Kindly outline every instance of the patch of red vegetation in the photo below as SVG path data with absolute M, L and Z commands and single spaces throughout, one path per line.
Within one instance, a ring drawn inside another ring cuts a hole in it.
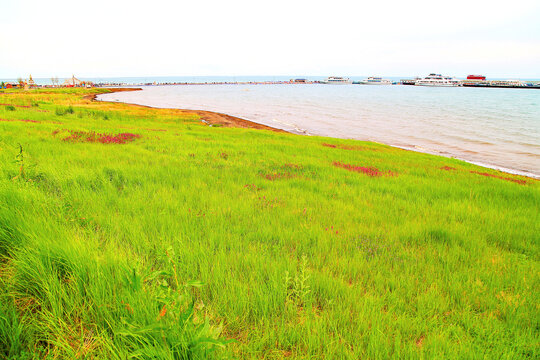
M 252 191 L 259 191 L 263 189 L 259 187 L 254 184 L 247 184 L 243 186 L 245 187 L 243 188 L 245 188 Z
M 287 163 L 283 165 L 282 168 L 300 169 L 304 168 L 302 166 L 302 165 L 295 164 L 291 163 Z
M 11 120 L 5 119 L 1 119 L 0 117 L 0 121 L 5 122 L 15 122 L 17 121 L 22 122 L 39 123 L 40 123 L 40 121 L 25 119 L 9 119 Z
M 343 168 L 349 171 L 359 172 L 369 176 L 371 177 L 390 176 L 397 176 L 397 174 L 393 172 L 389 171 L 381 171 L 374 167 L 366 167 L 353 165 L 349 164 L 345 164 L 340 162 L 334 162 L 333 165 L 337 167 Z
M 69 131 L 70 135 L 62 140 L 64 141 L 79 142 L 94 142 L 106 144 L 123 144 L 134 141 L 136 139 L 142 137 L 138 134 L 126 133 L 122 133 L 114 135 L 110 134 L 102 134 L 94 132 L 76 131 Z
M 527 183 L 527 181 L 520 179 L 513 178 L 500 176 L 492 174 L 479 172 L 477 171 L 471 171 L 469 172 L 487 177 L 489 177 L 496 178 L 508 181 L 514 182 L 521 185 L 526 185 Z
M 362 151 L 367 150 L 367 148 L 360 146 L 353 146 L 343 145 L 339 147 L 342 149 L 347 150 Z M 372 148 L 371 150 L 373 150 Z
M 0 103 L 0 106 L 12 106 L 22 108 L 29 108 L 32 106 L 28 105 L 18 105 L 12 104 Z
M 279 173 L 277 172 L 273 172 L 275 173 L 265 174 L 258 174 L 262 177 L 268 180 L 273 181 L 281 179 L 287 179 L 294 178 L 296 175 L 293 174 L 288 172 Z
M 329 232 L 333 234 L 335 232 L 336 235 L 339 235 L 339 230 L 333 228 L 335 227 L 331 226 L 330 228 L 327 227 L 326 229 L 325 227 L 325 231 Z
M 439 169 L 443 170 L 450 171 L 455 171 L 456 169 L 452 167 L 446 166 L 444 166 Z
M 362 146 L 358 146 L 342 145 L 338 145 L 326 143 L 322 143 L 321 145 L 326 147 L 344 149 L 344 150 L 348 150 L 363 151 L 368 149 Z
M 269 208 L 271 209 L 276 207 L 280 205 L 280 201 L 276 198 L 270 199 L 272 198 L 268 198 L 265 196 L 259 196 L 258 199 L 260 203 L 259 203 L 262 208 Z
M 421 335 L 423 336 L 419 336 L 421 337 L 417 339 L 415 343 L 418 348 L 422 348 L 423 347 L 424 339 L 425 341 L 425 336 Z
M 225 159 L 223 160 L 227 160 L 229 156 L 228 153 L 224 152 L 222 152 L 218 154 L 220 158 Z

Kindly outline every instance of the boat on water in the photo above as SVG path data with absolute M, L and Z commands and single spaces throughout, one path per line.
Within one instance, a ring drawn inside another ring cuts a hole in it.
M 429 75 L 416 81 L 414 85 L 421 86 L 440 86 L 447 87 L 462 86 L 461 81 L 455 78 L 433 73 Z
M 366 79 L 362 80 L 358 82 L 354 82 L 355 84 L 374 85 L 391 85 L 394 83 L 390 80 L 381 78 L 382 77 L 369 77 Z
M 352 83 L 350 79 L 349 78 L 332 76 L 324 80 L 322 83 L 327 84 L 350 84 Z

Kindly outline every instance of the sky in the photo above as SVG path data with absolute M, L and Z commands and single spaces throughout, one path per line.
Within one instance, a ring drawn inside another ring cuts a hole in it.
M 468 74 L 483 74 L 493 78 L 540 78 L 540 0 L 455 0 L 451 1 L 421 0 L 332 1 L 302 0 L 188 0 L 97 0 L 87 1 L 65 0 L 0 0 L 0 79 L 27 77 L 30 73 L 36 78 L 67 77 L 73 74 L 79 77 L 260 75 L 347 76 L 363 75 L 398 76 L 426 75 L 431 72 L 462 77 Z

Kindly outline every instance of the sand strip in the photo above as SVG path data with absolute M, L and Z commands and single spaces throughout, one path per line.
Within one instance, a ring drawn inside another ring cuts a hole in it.
M 170 108 L 174 110 L 187 114 L 196 114 L 206 123 L 210 125 L 217 125 L 225 127 L 245 128 L 254 129 L 266 130 L 283 133 L 287 133 L 287 131 L 280 129 L 257 123 L 237 117 L 221 113 L 202 110 L 195 110 Z M 137 91 L 142 90 L 141 88 L 110 88 L 111 92 Z M 97 96 L 102 94 L 93 94 L 84 96 L 85 99 L 93 101 L 110 102 L 110 101 L 97 100 Z M 134 104 L 129 105 L 155 109 L 163 109 L 163 108 Z M 110 103 L 116 103 L 115 101 Z

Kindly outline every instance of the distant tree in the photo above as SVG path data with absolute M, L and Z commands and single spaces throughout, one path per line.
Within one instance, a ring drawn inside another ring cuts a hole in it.
M 24 80 L 20 77 L 18 77 L 17 80 L 18 84 L 19 82 L 19 87 L 22 88 L 26 85 L 25 84 Z
M 5 83 L 2 81 L 0 84 L 0 88 L 4 88 L 5 87 Z

